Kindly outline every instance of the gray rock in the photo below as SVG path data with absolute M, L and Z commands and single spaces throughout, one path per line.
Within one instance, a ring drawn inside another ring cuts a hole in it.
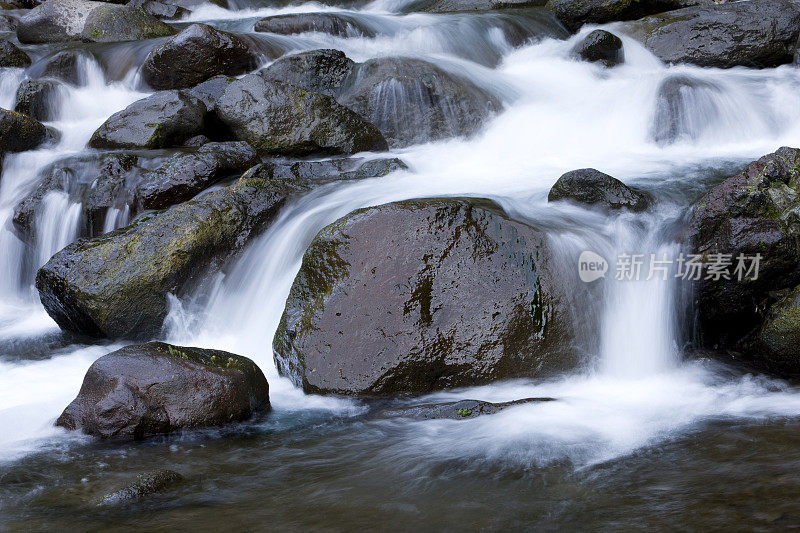
M 255 25 L 255 31 L 274 33 L 284 35 L 291 35 L 312 32 L 318 32 L 343 37 L 374 37 L 375 33 L 367 26 L 354 17 L 339 13 L 296 13 L 270 16 L 260 20 Z
M 41 79 L 37 80 L 27 79 L 20 84 L 15 97 L 15 106 L 14 111 L 28 115 L 40 121 L 47 121 L 55 119 L 58 113 L 57 102 L 53 101 L 58 97 L 61 86 L 61 82 L 55 80 Z
M 772 305 L 766 314 L 757 334 L 749 356 L 750 361 L 760 368 L 775 374 L 796 376 L 800 374 L 800 286 L 786 292 L 785 296 Z
M 0 155 L 11 152 L 21 152 L 37 148 L 46 142 L 50 136 L 47 129 L 38 121 L 26 115 L 0 108 Z
M 22 17 L 18 22 L 17 35 L 20 42 L 30 44 L 73 41 L 104 42 L 132 41 L 173 35 L 175 30 L 139 8 L 86 0 L 47 0 Z
M 217 115 L 224 124 L 228 126 L 238 139 L 246 141 L 261 153 L 266 154 L 299 156 L 313 154 L 350 154 L 363 151 L 382 151 L 388 148 L 386 141 L 376 127 L 330 97 L 280 82 L 269 81 L 258 75 L 252 74 L 230 84 L 217 104 Z
M 543 376 L 572 368 L 577 361 L 570 348 L 571 322 L 557 274 L 550 266 L 547 235 L 529 226 L 510 220 L 497 205 L 485 200 L 452 198 L 405 201 L 358 210 L 323 229 L 309 246 L 291 290 L 273 345 L 277 369 L 307 392 L 367 396 L 376 395 L 419 394 L 451 387 L 470 386 L 507 378 Z
M 123 110 L 111 116 L 93 135 L 88 144 L 93 148 L 122 148 L 126 149 L 145 148 L 161 148 L 180 145 L 203 130 L 205 123 L 206 108 L 202 101 L 183 91 L 162 91 L 133 103 Z
M 352 73 L 356 64 L 341 51 L 330 49 L 321 49 L 284 56 L 257 73 L 266 79 L 283 82 L 311 91 L 334 97 L 338 97 L 341 93 L 348 78 Z
M 423 10 L 432 13 L 441 13 L 498 10 L 513 8 L 523 8 L 544 6 L 548 0 L 436 0 L 428 7 Z
M 720 88 L 711 82 L 694 78 L 687 75 L 674 75 L 665 79 L 657 90 L 656 107 L 651 134 L 652 139 L 658 144 L 665 145 L 681 141 L 697 141 L 704 132 L 719 125 L 725 118 L 719 106 L 719 99 L 722 95 Z
M 552 10 L 567 29 L 575 32 L 584 24 L 588 23 L 601 24 L 610 22 L 637 19 L 651 14 L 664 12 L 698 4 L 710 4 L 714 0 L 574 0 L 548 0 L 546 7 Z
M 383 418 L 392 418 L 397 417 L 415 420 L 435 420 L 442 419 L 461 420 L 475 418 L 479 416 L 495 414 L 508 408 L 526 404 L 554 401 L 554 398 L 528 398 L 519 400 L 497 403 L 475 400 L 464 400 L 434 404 L 427 404 L 382 410 L 377 415 Z
M 569 200 L 579 203 L 611 209 L 619 209 L 626 208 L 636 212 L 645 211 L 653 202 L 649 195 L 631 188 L 615 178 L 591 168 L 572 171 L 562 175 L 549 192 L 548 201 Z
M 15 32 L 17 28 L 18 23 L 18 19 L 16 17 L 9 15 L 4 15 L 0 14 L 0 32 Z
M 80 59 L 84 56 L 83 52 L 75 50 L 65 50 L 55 54 L 51 58 L 47 59 L 42 69 L 40 77 L 58 79 L 74 85 L 82 85 L 84 82 L 80 67 Z
M 199 148 L 196 152 L 174 156 L 154 171 L 147 173 L 137 187 L 135 193 L 137 204 L 143 209 L 162 209 L 190 199 L 210 186 L 222 180 L 243 172 L 259 162 L 255 150 L 244 142 L 231 142 L 229 143 L 208 143 Z
M 257 413 L 269 410 L 269 386 L 261 370 L 250 359 L 223 351 L 173 346 L 158 342 L 145 344 L 128 346 L 100 358 L 93 363 L 87 372 L 78 395 L 57 420 L 58 426 L 106 439 L 142 439 L 149 436 L 196 428 L 212 427 L 247 420 Z
M 257 177 L 267 179 L 282 179 L 315 181 L 319 182 L 347 180 L 358 180 L 384 176 L 396 171 L 408 169 L 407 165 L 398 158 L 387 158 L 366 160 L 362 158 L 346 158 L 320 161 L 287 161 L 273 160 L 257 165 L 245 173 L 245 177 Z
M 800 33 L 800 4 L 789 0 L 751 0 L 746 2 L 732 2 L 688 8 L 645 18 L 622 26 L 622 30 L 643 43 L 648 50 L 667 63 L 688 63 L 706 67 L 728 68 L 741 65 L 751 67 L 772 67 L 792 61 Z
M 158 471 L 138 475 L 137 480 L 122 489 L 106 495 L 101 501 L 101 505 L 111 505 L 109 506 L 122 505 L 137 502 L 152 495 L 169 491 L 183 482 L 184 478 L 179 474 L 171 470 L 160 470 Z
M 166 43 L 150 52 L 142 66 L 142 77 L 149 86 L 157 90 L 186 88 L 194 86 L 217 75 L 236 76 L 255 69 L 258 62 L 258 56 L 251 48 L 248 42 L 236 35 L 218 30 L 205 24 L 192 24 Z

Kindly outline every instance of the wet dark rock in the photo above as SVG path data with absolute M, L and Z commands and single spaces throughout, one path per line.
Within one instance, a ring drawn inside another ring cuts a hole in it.
M 0 32 L 15 32 L 17 28 L 18 23 L 18 19 L 16 17 L 9 15 L 0 15 Z
M 211 142 L 209 138 L 204 135 L 198 135 L 191 138 L 186 141 L 183 146 L 187 147 L 198 148 L 202 146 Z
M 356 64 L 341 51 L 332 49 L 321 49 L 289 55 L 280 58 L 264 69 L 257 73 L 266 79 L 287 83 L 311 91 L 334 97 L 338 97 L 342 92 L 345 82 L 352 73 Z
M 211 143 L 203 145 L 196 152 L 174 156 L 155 170 L 146 174 L 136 188 L 136 202 L 143 209 L 162 209 L 190 199 L 210 186 L 226 178 L 241 174 L 259 161 L 256 151 L 245 142 L 232 142 L 228 143 Z
M 540 7 L 546 4 L 548 0 L 438 0 L 433 2 L 430 6 L 423 10 L 432 13 L 466 12 L 471 11 L 485 11 L 515 8 Z
M 41 79 L 37 80 L 27 79 L 20 84 L 15 97 L 15 106 L 14 111 L 28 115 L 40 121 L 47 121 L 52 120 L 56 117 L 58 112 L 56 99 L 60 91 L 61 83 L 55 80 Z
M 176 33 L 174 29 L 150 15 L 140 8 L 86 0 L 48 0 L 20 18 L 17 30 L 17 35 L 20 42 L 29 44 L 73 41 L 96 42 L 110 42 L 133 41 L 172 35 Z
M 123 110 L 111 116 L 93 135 L 88 144 L 93 148 L 161 148 L 181 145 L 188 139 L 202 132 L 205 122 L 206 108 L 202 101 L 184 91 L 162 91 L 133 103 Z
M 237 79 L 233 77 L 220 75 L 211 78 L 185 91 L 199 99 L 205 104 L 208 111 L 214 111 L 216 108 L 216 104 L 230 84 Z
M 752 67 L 772 67 L 792 61 L 800 33 L 800 4 L 789 0 L 752 0 L 745 2 L 732 2 L 692 7 L 649 17 L 624 25 L 622 30 L 643 43 L 648 50 L 667 63 L 689 63 L 701 66 L 727 68 L 742 65 Z
M 313 154 L 349 154 L 365 151 L 382 151 L 388 148 L 386 141 L 377 128 L 349 109 L 337 103 L 333 98 L 279 82 L 267 80 L 256 74 L 251 74 L 230 84 L 217 104 L 217 115 L 230 129 L 238 139 L 246 141 L 260 152 L 266 154 L 299 156 Z
M 137 502 L 155 494 L 166 492 L 174 488 L 182 483 L 184 479 L 180 474 L 171 470 L 159 470 L 157 471 L 143 474 L 139 474 L 136 481 L 122 489 L 104 496 L 101 502 L 102 505 L 122 505 Z
M 101 234 L 106 213 L 110 207 L 120 207 L 126 203 L 125 193 L 128 180 L 137 163 L 138 158 L 130 154 L 111 154 L 101 155 L 91 154 L 89 155 L 73 156 L 58 160 L 42 170 L 36 187 L 15 206 L 12 221 L 20 237 L 27 242 L 32 242 L 35 236 L 34 225 L 43 199 L 50 191 L 62 191 L 81 199 L 87 223 L 86 230 L 89 234 Z
M 338 101 L 376 125 L 393 148 L 459 136 L 468 136 L 478 131 L 486 119 L 502 109 L 502 104 L 496 97 L 465 78 L 451 74 L 432 64 L 422 60 L 406 58 L 375 58 L 357 66 L 346 89 L 339 96 Z
M 384 176 L 396 171 L 408 169 L 407 165 L 398 158 L 387 158 L 366 160 L 362 158 L 347 158 L 341 159 L 318 161 L 285 161 L 273 160 L 258 165 L 249 170 L 244 176 L 257 177 L 267 179 L 286 179 L 318 181 L 358 180 Z
M 786 295 L 774 304 L 765 315 L 750 352 L 751 358 L 759 368 L 764 368 L 774 373 L 785 375 L 800 375 L 800 286 L 788 291 Z
M 174 346 L 158 342 L 151 342 L 146 344 L 128 346 L 97 359 L 89 368 L 77 397 L 64 411 L 57 421 L 56 425 L 102 438 L 135 439 L 187 429 L 219 426 L 248 419 L 257 413 L 269 410 L 269 387 L 263 373 L 250 359 L 223 351 Z
M 0 108 L 0 155 L 12 152 L 21 152 L 37 148 L 46 142 L 49 138 L 48 130 L 38 121 L 26 115 L 16 112 L 7 110 Z
M 295 14 L 275 15 L 259 20 L 255 25 L 255 31 L 273 33 L 284 35 L 291 35 L 310 32 L 317 32 L 344 37 L 374 37 L 375 33 L 367 26 L 360 22 L 357 18 L 342 13 L 297 13 Z
M 558 273 L 551 269 L 547 235 L 527 225 L 510 220 L 497 205 L 485 200 L 452 198 L 404 201 L 356 211 L 323 229 L 308 248 L 292 288 L 273 343 L 277 370 L 307 392 L 364 395 L 418 394 L 451 387 L 476 385 L 506 378 L 542 376 L 572 368 L 576 359 L 568 346 L 572 320 L 566 316 Z
M 433 404 L 427 404 L 391 409 L 385 409 L 379 412 L 378 416 L 385 418 L 401 417 L 416 420 L 435 420 L 442 419 L 461 420 L 475 418 L 479 416 L 495 414 L 508 408 L 527 404 L 554 401 L 554 398 L 527 398 L 519 400 L 497 403 L 475 400 L 464 400 Z
M 187 28 L 148 55 L 141 69 L 143 80 L 151 87 L 157 90 L 189 88 L 217 75 L 236 76 L 257 68 L 258 56 L 251 48 L 248 42 L 236 35 L 215 29 L 205 24 L 193 24 Z
M 714 0 L 574 0 L 549 0 L 545 6 L 552 10 L 566 28 L 574 32 L 578 30 L 582 25 L 588 23 L 601 24 L 609 22 L 638 19 L 647 15 L 669 11 L 693 5 L 710 3 Z
M 50 58 L 46 60 L 41 72 L 40 77 L 58 79 L 74 85 L 82 85 L 84 81 L 80 68 L 80 61 L 84 54 L 76 50 L 66 50 L 57 53 Z
M 174 3 L 168 1 L 148 0 L 131 0 L 128 5 L 142 8 L 147 13 L 161 20 L 174 20 L 179 19 L 190 13 L 190 11 Z
M 656 143 L 664 145 L 682 141 L 696 141 L 706 130 L 713 130 L 725 118 L 719 106 L 719 99 L 722 93 L 719 87 L 709 81 L 701 80 L 685 75 L 674 75 L 665 79 L 658 89 L 655 115 L 653 121 L 651 136 Z
M 629 187 L 620 181 L 595 169 L 588 168 L 571 171 L 561 176 L 551 189 L 548 195 L 548 201 L 569 200 L 579 203 L 611 209 L 620 209 L 625 208 L 637 212 L 646 210 L 652 203 L 651 197 L 647 194 Z
M 783 148 L 752 163 L 744 171 L 726 180 L 700 199 L 694 207 L 687 240 L 693 253 L 702 255 L 704 263 L 712 262 L 714 253 L 731 255 L 730 279 L 703 279 L 695 283 L 695 302 L 703 341 L 707 346 L 738 349 L 748 352 L 749 337 L 760 327 L 766 311 L 775 300 L 776 291 L 791 289 L 800 284 L 800 194 L 800 149 Z M 751 275 L 739 280 L 735 272 L 739 254 L 749 257 L 761 254 L 757 280 Z
M 159 333 L 166 315 L 168 292 L 181 298 L 204 280 L 207 272 L 218 270 L 270 224 L 289 197 L 307 189 L 304 184 L 281 180 L 241 179 L 233 184 L 151 216 L 140 217 L 129 226 L 91 240 L 78 240 L 53 256 L 37 274 L 36 283 L 44 307 L 62 329 L 95 337 L 130 338 L 151 338 Z
M 31 65 L 31 60 L 29 56 L 10 41 L 6 40 L 0 40 L 0 68 L 25 68 Z
M 620 38 L 609 32 L 602 30 L 594 30 L 585 37 L 573 50 L 573 54 L 582 59 L 589 62 L 597 62 L 602 64 L 607 67 L 612 67 L 624 62 L 623 42 Z

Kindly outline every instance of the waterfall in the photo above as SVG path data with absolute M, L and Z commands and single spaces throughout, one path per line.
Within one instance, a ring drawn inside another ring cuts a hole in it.
M 301 419 L 312 409 L 345 416 L 361 412 L 356 401 L 305 395 L 276 373 L 270 344 L 307 245 L 322 228 L 355 209 L 404 199 L 437 196 L 474 196 L 495 199 L 511 216 L 547 229 L 571 290 L 580 346 L 587 363 L 574 373 L 547 380 L 522 380 L 435 394 L 419 401 L 472 398 L 501 401 L 537 396 L 558 398 L 546 405 L 524 406 L 461 425 L 434 424 L 397 429 L 407 447 L 437 456 L 503 456 L 529 465 L 570 459 L 576 464 L 595 464 L 673 436 L 708 417 L 763 417 L 800 414 L 800 394 L 779 381 L 727 375 L 704 363 L 682 360 L 682 285 L 678 279 L 617 281 L 612 272 L 591 287 L 577 280 L 578 255 L 588 249 L 612 262 L 622 253 L 673 257 L 680 253 L 668 229 L 713 179 L 707 170 L 738 167 L 783 145 L 800 145 L 800 72 L 797 68 L 723 70 L 665 66 L 634 40 L 624 38 L 626 63 L 611 70 L 574 60 L 569 52 L 591 28 L 565 40 L 542 16 L 515 18 L 507 14 L 400 15 L 401 1 L 378 1 L 359 10 L 316 5 L 227 10 L 211 5 L 192 12 L 183 22 L 206 21 L 233 31 L 250 32 L 257 17 L 294 12 L 343 11 L 376 34 L 371 37 L 336 37 L 315 33 L 292 36 L 259 35 L 282 51 L 337 47 L 356 61 L 395 55 L 421 58 L 468 79 L 500 100 L 505 108 L 473 137 L 412 146 L 394 152 L 411 168 L 382 178 L 324 186 L 284 207 L 276 222 L 222 273 L 182 302 L 173 297 L 164 337 L 172 342 L 223 349 L 253 358 L 268 376 L 275 416 Z M 82 64 L 84 84 L 66 88 L 59 98 L 57 119 L 48 124 L 62 133 L 58 143 L 35 151 L 5 156 L 0 184 L 0 344 L 55 334 L 57 327 L 45 314 L 31 285 L 35 269 L 25 259 L 31 245 L 37 267 L 77 236 L 82 206 L 69 190 L 48 192 L 37 215 L 35 243 L 24 244 L 11 223 L 15 206 L 36 187 L 41 169 L 61 158 L 85 153 L 90 135 L 112 114 L 143 97 L 134 67 L 109 80 L 98 60 L 86 59 Z M 24 455 L 65 438 L 51 423 L 76 392 L 90 362 L 117 346 L 67 346 L 52 350 L 42 361 L 0 353 L 0 430 L 0 460 Z M 547 191 L 563 172 L 590 166 L 650 192 L 658 201 L 657 209 L 648 215 L 608 214 L 564 204 L 547 204 Z M 0 71 L 0 107 L 11 107 L 9 96 L 26 74 L 15 69 Z M 127 67 L 150 42 L 131 52 L 131 44 L 103 45 L 105 55 L 121 54 Z M 129 211 L 110 208 L 101 228 L 107 232 L 129 222 Z M 389 85 L 394 110 L 409 105 L 420 95 Z M 680 98 L 664 106 L 664 84 L 677 77 L 688 82 L 677 89 Z M 510 42 L 509 20 L 523 36 L 522 42 Z M 44 394 L 39 391 L 49 383 L 59 384 Z

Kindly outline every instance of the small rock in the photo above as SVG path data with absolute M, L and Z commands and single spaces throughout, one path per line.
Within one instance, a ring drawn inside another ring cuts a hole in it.
M 138 475 L 137 480 L 121 490 L 114 492 L 103 497 L 100 505 L 122 505 L 139 501 L 147 497 L 157 493 L 162 493 L 172 489 L 184 480 L 183 476 L 171 470 L 161 470 L 157 471 Z
M 15 99 L 16 101 L 14 111 L 28 115 L 40 121 L 47 121 L 56 119 L 58 111 L 58 107 L 54 101 L 59 94 L 61 85 L 57 80 L 38 80 L 26 79 L 20 85 L 17 91 Z
M 102 438 L 135 439 L 187 429 L 219 426 L 248 419 L 257 413 L 269 410 L 269 387 L 263 373 L 250 359 L 223 351 L 174 346 L 158 342 L 151 342 L 143 345 L 131 345 L 99 358 L 89 368 L 77 397 L 63 412 L 55 424 L 70 430 L 80 430 L 84 433 Z
M 527 404 L 554 401 L 554 398 L 528 398 L 507 402 L 497 403 L 475 400 L 464 400 L 434 404 L 426 404 L 400 408 L 386 409 L 379 412 L 379 416 L 384 418 L 395 417 L 408 418 L 414 420 L 428 420 L 447 419 L 458 420 L 469 419 L 484 415 L 495 414 L 507 408 Z
M 0 155 L 11 152 L 21 152 L 34 149 L 45 143 L 49 138 L 49 134 L 47 128 L 38 121 L 26 115 L 0 108 Z
M 590 168 L 571 171 L 561 176 L 548 194 L 548 201 L 569 200 L 593 206 L 598 205 L 602 207 L 616 210 L 624 208 L 637 212 L 644 211 L 651 205 L 652 199 L 648 194 L 632 189 L 620 181 L 608 175 Z
M 602 64 L 607 67 L 612 67 L 624 62 L 623 44 L 621 39 L 609 32 L 602 30 L 594 30 L 586 36 L 584 40 L 575 47 L 573 54 L 582 59 L 589 62 L 597 62 Z
M 10 41 L 6 40 L 0 40 L 0 68 L 26 68 L 31 65 L 31 60 L 29 56 Z
M 74 50 L 66 50 L 57 53 L 47 60 L 43 67 L 40 77 L 58 79 L 74 85 L 82 85 L 84 81 L 80 66 L 80 60 L 84 55 L 82 52 Z

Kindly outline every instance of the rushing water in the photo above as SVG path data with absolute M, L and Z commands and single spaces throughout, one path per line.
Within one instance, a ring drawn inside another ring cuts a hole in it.
M 337 47 L 356 60 L 389 55 L 419 56 L 467 77 L 502 100 L 507 108 L 475 137 L 415 146 L 396 152 L 411 169 L 382 178 L 322 187 L 286 207 L 275 224 L 228 269 L 184 302 L 173 298 L 163 337 L 171 342 L 224 349 L 255 359 L 269 379 L 273 412 L 265 419 L 231 429 L 192 433 L 128 445 L 100 444 L 53 427 L 54 420 L 76 393 L 91 362 L 119 346 L 83 345 L 59 331 L 40 306 L 31 285 L 35 269 L 79 234 L 81 206 L 65 192 L 49 193 L 36 223 L 36 250 L 27 249 L 9 224 L 15 204 L 35 187 L 41 169 L 63 157 L 82 153 L 91 133 L 111 114 L 142 97 L 135 68 L 154 43 L 107 45 L 83 65 L 85 83 L 60 93 L 54 126 L 63 133 L 57 145 L 5 158 L 0 190 L 0 516 L 9 528 L 143 526 L 152 529 L 186 526 L 350 529 L 360 527 L 512 528 L 739 526 L 779 527 L 798 525 L 800 388 L 686 355 L 683 348 L 691 333 L 685 286 L 678 280 L 616 281 L 613 270 L 591 287 L 578 280 L 576 262 L 581 250 L 592 250 L 613 261 L 621 252 L 677 256 L 675 236 L 689 204 L 725 175 L 782 145 L 800 145 L 800 70 L 790 67 L 760 71 L 665 67 L 634 41 L 625 39 L 626 64 L 610 70 L 572 60 L 569 51 L 580 36 L 564 41 L 540 15 L 401 15 L 402 2 L 380 1 L 346 12 L 375 36 L 257 36 L 278 51 Z M 306 246 L 320 229 L 354 209 L 407 198 L 465 194 L 495 199 L 514 217 L 547 229 L 563 267 L 584 365 L 574 373 L 549 380 L 521 380 L 435 394 L 417 401 L 469 398 L 502 401 L 538 396 L 556 397 L 556 402 L 518 406 L 496 415 L 469 420 L 416 422 L 373 419 L 368 406 L 353 400 L 305 395 L 275 373 L 270 343 Z M 649 214 L 608 216 L 573 206 L 546 204 L 547 190 L 564 171 L 592 166 L 653 193 L 659 203 Z M 189 480 L 172 494 L 124 509 L 96 508 L 97 498 L 143 471 L 171 467 Z M 199 9 L 188 18 L 247 33 L 259 17 L 280 13 L 342 9 L 315 4 L 277 8 Z M 676 142 L 666 144 L 659 131 L 659 85 L 674 78 L 696 80 L 682 91 Z M 25 74 L 12 70 L 0 73 L 0 106 L 10 107 L 9 95 Z M 511 20 L 533 39 L 516 49 L 501 28 Z M 105 231 L 128 222 L 129 213 L 122 206 L 106 213 Z

